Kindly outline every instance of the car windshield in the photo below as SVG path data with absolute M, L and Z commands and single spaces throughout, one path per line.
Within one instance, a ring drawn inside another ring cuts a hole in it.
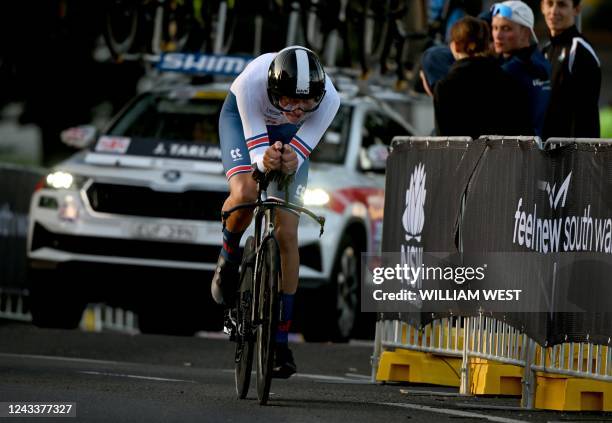
M 340 164 L 344 163 L 348 142 L 350 127 L 352 107 L 347 105 L 342 105 L 339 110 L 334 119 L 310 157 L 310 161 L 314 162 Z
M 165 96 L 149 94 L 139 98 L 111 128 L 107 135 L 114 135 L 135 138 L 152 138 L 164 140 L 201 142 L 209 144 L 219 145 L 218 128 L 219 115 L 223 102 L 223 98 L 206 99 L 188 98 L 172 98 Z
M 219 146 L 218 124 L 220 111 L 223 104 L 223 98 L 196 99 L 192 98 L 172 98 L 166 95 L 152 94 L 147 94 L 138 98 L 114 124 L 106 134 L 110 135 L 137 138 L 143 138 L 174 141 L 201 142 Z M 312 162 L 340 164 L 344 163 L 348 142 L 350 127 L 352 107 L 347 105 L 342 105 L 330 126 L 310 157 Z

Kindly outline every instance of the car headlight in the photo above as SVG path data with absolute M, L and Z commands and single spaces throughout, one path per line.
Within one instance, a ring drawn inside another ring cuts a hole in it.
M 304 193 L 304 197 L 303 198 L 305 206 L 323 206 L 327 204 L 330 200 L 330 195 L 324 190 L 320 188 L 316 188 L 312 189 L 306 189 Z
M 47 175 L 44 179 L 42 184 L 45 188 L 56 189 L 61 189 L 80 188 L 85 180 L 85 178 L 62 171 L 56 171 Z

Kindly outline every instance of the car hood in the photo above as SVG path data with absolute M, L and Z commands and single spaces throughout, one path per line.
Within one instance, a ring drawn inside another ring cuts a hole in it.
M 320 188 L 328 190 L 332 190 L 363 187 L 364 188 L 377 188 L 384 189 L 385 179 L 384 175 L 376 174 L 368 174 L 355 171 L 339 165 L 313 163 L 309 169 L 308 188 Z
M 181 192 L 188 190 L 210 190 L 227 191 L 228 186 L 221 162 L 181 159 L 163 159 L 139 156 L 120 156 L 113 160 L 97 160 L 96 154 L 89 151 L 80 151 L 56 166 L 54 170 L 61 170 L 101 182 L 129 185 L 147 186 L 157 190 Z M 384 175 L 376 174 L 368 174 L 350 170 L 340 165 L 317 163 L 311 163 L 309 171 L 308 188 L 320 188 L 330 191 L 358 188 L 365 188 L 384 189 Z
M 202 161 L 198 160 L 157 158 L 127 155 L 100 159 L 100 155 L 90 151 L 80 151 L 58 165 L 54 169 L 93 179 L 99 182 L 129 185 L 146 186 L 158 190 L 165 191 L 180 192 L 188 190 L 210 190 L 227 191 L 227 182 L 221 162 Z

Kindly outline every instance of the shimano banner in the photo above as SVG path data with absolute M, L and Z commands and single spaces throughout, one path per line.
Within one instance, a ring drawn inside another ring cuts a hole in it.
M 18 289 L 24 287 L 26 267 L 26 242 L 28 222 L 28 215 L 31 196 L 35 186 L 43 175 L 43 170 L 27 168 L 8 164 L 0 164 L 0 257 L 0 287 Z
M 157 66 L 160 71 L 165 72 L 171 71 L 192 74 L 204 74 L 215 75 L 236 76 L 241 73 L 248 64 L 254 58 L 249 56 L 221 55 L 194 53 L 166 53 L 162 54 Z

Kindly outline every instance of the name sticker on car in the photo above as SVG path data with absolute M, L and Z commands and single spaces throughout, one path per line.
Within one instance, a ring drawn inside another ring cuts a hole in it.
M 98 140 L 95 147 L 95 151 L 98 152 L 112 153 L 121 154 L 125 154 L 127 151 L 131 142 L 131 139 L 126 137 L 112 136 L 101 136 Z

